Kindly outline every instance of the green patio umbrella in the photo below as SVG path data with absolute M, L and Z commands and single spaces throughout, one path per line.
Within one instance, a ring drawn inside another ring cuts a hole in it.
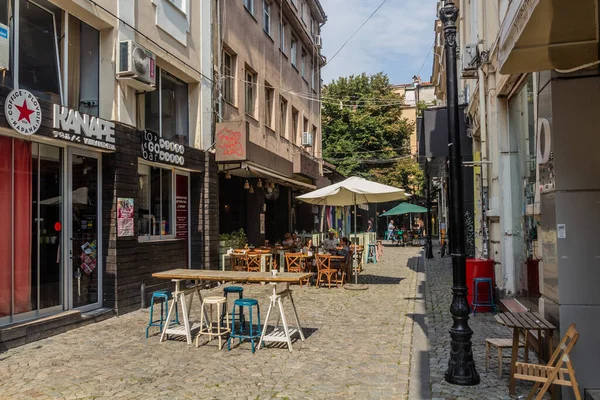
M 389 216 L 408 214 L 415 213 L 423 213 L 427 212 L 427 208 L 422 207 L 415 204 L 408 203 L 404 202 L 406 203 L 401 203 L 395 207 L 388 211 L 380 215 L 380 217 Z

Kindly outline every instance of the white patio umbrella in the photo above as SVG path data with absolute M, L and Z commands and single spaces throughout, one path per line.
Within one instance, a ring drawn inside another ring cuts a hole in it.
M 407 199 L 410 195 L 405 190 L 367 180 L 359 177 L 350 177 L 343 181 L 296 197 L 298 199 L 308 203 L 318 205 L 341 206 L 349 206 L 354 205 L 354 214 L 355 236 L 357 238 L 356 209 L 358 204 L 379 203 L 383 202 Z M 355 285 L 358 286 L 358 277 L 356 273 L 356 265 L 353 265 L 353 272 L 355 279 Z M 354 263 L 356 263 L 356 251 L 354 257 Z

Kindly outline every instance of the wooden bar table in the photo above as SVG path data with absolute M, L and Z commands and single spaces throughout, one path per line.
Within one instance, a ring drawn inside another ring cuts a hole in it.
M 513 329 L 513 340 L 511 358 L 510 380 L 509 387 L 509 395 L 514 396 L 516 387 L 516 381 L 514 377 L 519 346 L 519 340 L 521 332 L 525 339 L 525 362 L 527 362 L 528 350 L 527 336 L 529 331 L 537 331 L 539 344 L 541 342 L 542 332 L 545 333 L 547 344 L 547 354 L 549 358 L 553 354 L 552 341 L 553 331 L 557 328 L 537 313 L 527 312 L 508 312 L 495 315 L 495 319 L 501 324 Z M 538 356 L 542 353 L 541 346 L 538 346 Z
M 298 283 L 310 277 L 311 273 L 279 273 L 275 276 L 270 272 L 256 272 L 234 271 L 178 269 L 174 269 L 152 274 L 155 278 L 171 280 L 175 282 L 175 291 L 173 295 L 174 300 L 170 306 L 166 321 L 170 321 L 177 304 L 181 303 L 184 325 L 173 327 L 166 323 L 160 338 L 161 343 L 169 335 L 175 335 L 186 336 L 187 344 L 192 344 L 191 330 L 198 328 L 199 324 L 190 324 L 189 315 L 194 293 L 198 295 L 199 302 L 202 304 L 199 282 L 205 281 L 268 282 L 273 286 L 269 309 L 264 325 L 259 346 L 259 350 L 263 341 L 286 342 L 290 351 L 292 351 L 291 342 L 291 337 L 295 332 L 299 333 L 301 340 L 305 341 L 298 315 L 289 286 L 292 283 Z M 278 307 L 283 325 L 283 334 L 276 334 L 266 335 L 267 324 L 270 313 L 273 307 Z M 295 329 L 291 329 L 287 324 L 281 300 L 283 298 L 289 298 L 297 325 Z M 191 280 L 195 282 L 194 287 L 182 289 L 180 284 L 182 280 Z M 277 293 L 276 283 L 286 283 L 286 289 Z M 185 294 L 191 294 L 188 302 L 185 298 Z

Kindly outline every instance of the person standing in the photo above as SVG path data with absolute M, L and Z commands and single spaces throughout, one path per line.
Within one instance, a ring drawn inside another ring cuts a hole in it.
M 368 221 L 367 233 L 368 232 L 373 232 L 373 221 L 372 216 Z
M 388 228 L 388 239 L 392 239 L 393 241 L 393 236 L 395 228 L 394 221 L 393 219 L 389 221 Z

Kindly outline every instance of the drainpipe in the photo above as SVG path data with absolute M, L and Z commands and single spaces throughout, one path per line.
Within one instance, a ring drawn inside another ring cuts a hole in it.
M 488 245 L 488 226 L 486 214 L 488 199 L 488 169 L 487 165 L 488 157 L 487 139 L 486 108 L 486 93 L 485 89 L 486 85 L 486 76 L 483 70 L 483 65 L 480 65 L 478 69 L 479 91 L 479 106 L 481 153 L 481 180 L 482 186 L 481 190 L 482 218 L 482 255 L 483 259 L 487 259 L 489 254 Z M 477 13 L 478 11 L 478 32 L 482 33 L 485 32 L 483 2 L 478 2 Z M 482 50 L 487 51 L 485 36 L 483 33 L 484 38 L 481 39 L 484 49 Z

